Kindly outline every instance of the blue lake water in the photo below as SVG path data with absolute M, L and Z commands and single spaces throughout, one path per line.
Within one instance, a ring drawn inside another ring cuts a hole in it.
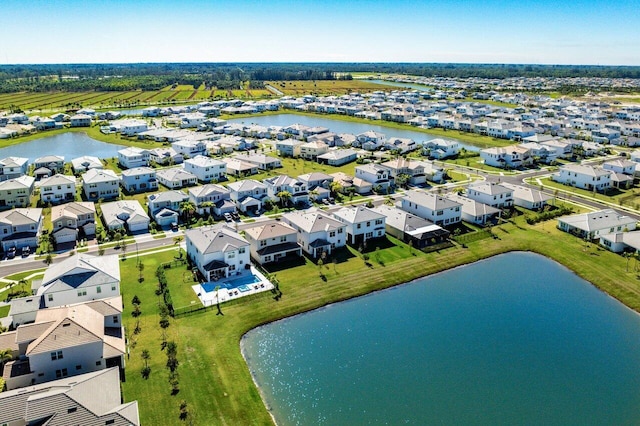
M 35 159 L 47 155 L 56 155 L 63 156 L 66 162 L 78 157 L 86 155 L 94 156 L 100 158 L 106 158 L 117 157 L 117 151 L 126 147 L 124 146 L 102 142 L 89 137 L 87 134 L 79 132 L 67 132 L 60 134 L 46 137 L 0 149 L 0 158 L 12 156 L 28 158 L 30 163 Z
M 454 140 L 458 142 L 468 150 L 477 151 L 481 148 L 466 144 L 454 138 L 444 138 L 416 131 L 396 129 L 378 125 L 373 122 L 362 123 L 337 120 L 329 118 L 291 114 L 281 114 L 262 116 L 257 116 L 245 118 L 235 118 L 227 121 L 232 123 L 257 124 L 267 127 L 270 126 L 288 126 L 294 124 L 301 124 L 312 127 L 315 126 L 326 127 L 331 131 L 337 133 L 350 133 L 355 135 L 371 130 L 382 133 L 388 137 L 408 138 L 412 139 L 418 143 L 422 143 L 437 138 Z
M 427 425 L 436 424 L 453 425 L 607 425 L 640 424 L 640 317 L 557 263 L 531 253 L 510 253 L 380 292 L 338 304 L 252 330 L 242 340 L 243 353 L 266 402 L 279 425 Z

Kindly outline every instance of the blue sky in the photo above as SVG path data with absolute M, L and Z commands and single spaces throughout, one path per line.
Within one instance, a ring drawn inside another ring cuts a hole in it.
M 247 0 L 129 0 L 2 0 L 0 10 L 0 64 L 30 63 L 204 62 L 435 62 L 640 65 L 640 34 L 637 19 L 640 15 L 639 1 L 591 1 L 543 0 L 534 2 L 506 0 L 469 1 L 403 0 L 390 1 L 284 0 L 251 1 Z

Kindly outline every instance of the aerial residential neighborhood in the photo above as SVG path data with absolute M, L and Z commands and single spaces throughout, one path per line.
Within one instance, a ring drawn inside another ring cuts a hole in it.
M 0 424 L 159 424 L 164 412 L 195 424 L 216 424 L 208 404 L 229 397 L 251 407 L 249 414 L 224 413 L 222 424 L 251 424 L 253 410 L 264 411 L 245 344 L 256 326 L 511 251 L 539 253 L 559 260 L 631 306 L 636 302 L 608 281 L 597 259 L 605 259 L 631 295 L 640 251 L 637 163 L 640 157 L 640 107 L 602 94 L 574 97 L 556 95 L 563 86 L 618 89 L 640 87 L 640 79 L 624 78 L 571 80 L 552 78 L 423 77 L 383 73 L 346 80 L 344 92 L 324 94 L 306 82 L 304 91 L 286 80 L 243 91 L 268 91 L 265 97 L 214 95 L 199 99 L 200 86 L 170 85 L 173 98 L 151 104 L 165 89 L 134 105 L 77 105 L 61 110 L 16 112 L 14 108 L 0 108 L 0 137 L 21 148 L 47 143 L 35 153 L 6 151 L 13 145 L 0 145 L 0 336 L 1 406 L 11 406 L 10 412 L 0 411 Z M 194 392 L 213 395 L 206 404 L 194 397 Z M 60 151 L 65 137 L 74 142 Z

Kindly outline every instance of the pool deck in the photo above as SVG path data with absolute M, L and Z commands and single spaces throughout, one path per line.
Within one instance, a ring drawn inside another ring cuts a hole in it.
M 231 300 L 258 293 L 272 290 L 274 286 L 265 276 L 252 266 L 250 270 L 241 272 L 241 275 L 228 277 L 228 279 L 231 280 L 252 274 L 256 276 L 260 280 L 259 282 L 245 285 L 250 289 L 247 291 L 241 291 L 237 288 L 231 289 L 222 288 L 217 291 L 206 292 L 201 284 L 193 285 L 192 288 L 197 296 L 200 300 L 203 306 L 211 306 L 218 303 L 218 292 L 219 294 L 219 303 L 223 303 Z

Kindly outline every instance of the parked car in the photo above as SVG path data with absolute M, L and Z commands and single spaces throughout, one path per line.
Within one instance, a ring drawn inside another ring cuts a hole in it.
M 26 257 L 30 255 L 31 254 L 31 250 L 30 247 L 27 246 L 22 248 L 22 254 L 21 252 L 22 257 Z
M 231 222 L 233 221 L 233 217 L 232 217 L 231 213 L 227 213 L 229 212 L 225 213 L 224 212 L 224 217 L 226 221 L 227 222 Z
M 16 253 L 16 248 L 14 247 L 10 247 L 7 252 L 6 255 L 7 259 L 12 259 L 15 257 Z
M 322 199 L 322 203 L 325 205 L 330 205 L 330 204 L 329 200 L 325 198 L 326 199 Z

